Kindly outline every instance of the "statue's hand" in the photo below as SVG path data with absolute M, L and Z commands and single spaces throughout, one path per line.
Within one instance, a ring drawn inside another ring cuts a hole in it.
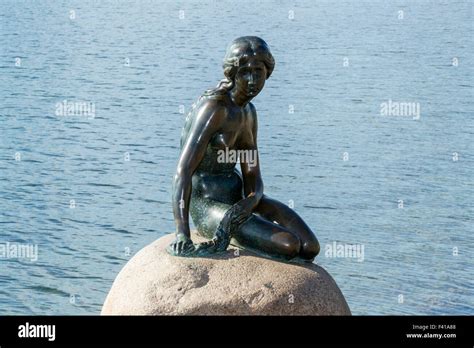
M 248 198 L 245 198 L 233 205 L 231 209 L 232 211 L 231 217 L 232 216 L 230 223 L 234 224 L 238 226 L 242 224 L 244 222 L 251 216 L 254 206 L 252 199 Z
M 187 236 L 183 234 L 179 233 L 178 233 L 174 242 L 169 245 L 166 249 L 169 254 L 176 256 L 185 256 L 189 254 L 195 250 L 195 247 L 191 239 Z

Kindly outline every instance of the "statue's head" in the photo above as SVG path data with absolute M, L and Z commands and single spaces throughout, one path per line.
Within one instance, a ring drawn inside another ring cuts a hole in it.
M 268 79 L 273 71 L 275 63 L 274 59 L 266 42 L 260 38 L 255 36 L 246 36 L 235 39 L 228 47 L 223 63 L 225 79 L 220 82 L 217 88 L 206 93 L 208 95 L 218 95 L 223 94 L 235 87 L 237 89 L 250 97 L 256 96 L 263 88 L 266 79 Z

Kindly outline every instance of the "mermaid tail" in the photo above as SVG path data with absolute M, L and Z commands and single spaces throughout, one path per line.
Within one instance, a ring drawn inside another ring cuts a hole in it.
M 235 216 L 239 213 L 241 213 L 241 208 L 236 204 L 227 210 L 223 218 L 220 222 L 213 237 L 210 241 L 194 244 L 194 248 L 184 254 L 178 256 L 194 257 L 205 256 L 225 251 L 229 245 L 232 237 L 241 225 L 250 218 L 251 214 L 250 213 L 243 222 L 239 223 L 235 221 Z

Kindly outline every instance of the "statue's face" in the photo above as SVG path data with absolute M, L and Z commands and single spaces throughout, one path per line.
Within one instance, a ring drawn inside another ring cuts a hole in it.
M 238 90 L 242 93 L 251 98 L 257 96 L 263 88 L 265 83 L 267 72 L 264 63 L 260 61 L 255 58 L 251 58 L 244 66 L 240 66 L 235 77 L 235 84 Z

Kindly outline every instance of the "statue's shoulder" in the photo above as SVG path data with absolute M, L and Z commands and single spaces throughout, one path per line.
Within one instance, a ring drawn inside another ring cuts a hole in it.
M 217 105 L 224 106 L 226 103 L 226 96 L 224 95 L 208 95 L 204 94 L 200 96 L 199 101 L 208 105 L 210 104 L 213 105 Z
M 202 126 L 206 125 L 211 117 L 217 122 L 221 122 L 225 117 L 227 110 L 224 101 L 218 98 L 214 98 L 211 96 L 201 95 L 191 106 L 186 116 L 184 126 L 182 130 L 181 137 L 181 147 L 183 146 L 184 142 L 187 137 L 189 132 L 193 125 L 198 124 L 202 125 Z
M 204 114 L 211 113 L 216 113 L 220 112 L 224 113 L 228 110 L 228 105 L 225 99 L 219 96 L 210 95 L 201 95 L 198 99 L 193 105 L 190 112 L 194 114 L 199 113 L 199 114 L 204 113 Z M 208 112 L 201 112 L 206 111 Z
M 256 124 L 257 122 L 257 114 L 255 106 L 251 103 L 249 102 L 246 107 L 246 113 L 245 111 L 246 118 L 252 122 L 252 124 Z
M 248 108 L 249 112 L 251 115 L 251 116 L 256 117 L 257 114 L 255 106 L 254 107 L 253 103 L 249 102 L 248 104 Z

